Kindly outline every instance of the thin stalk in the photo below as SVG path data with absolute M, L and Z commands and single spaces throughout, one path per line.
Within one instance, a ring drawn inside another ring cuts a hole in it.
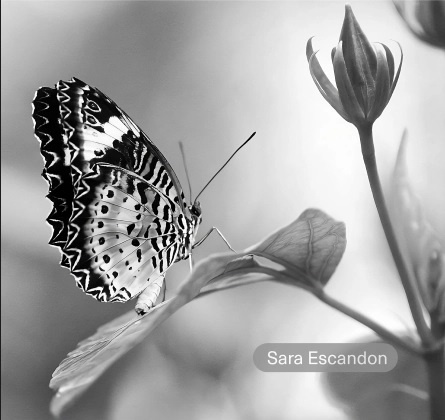
M 371 319 L 328 295 L 322 290 L 318 290 L 315 294 L 320 300 L 335 309 L 352 318 L 371 329 L 388 342 L 397 346 L 417 356 L 422 356 L 422 350 L 414 344 L 401 338 Z
M 445 340 L 445 324 L 444 322 L 440 320 L 441 316 L 441 312 L 439 308 L 437 308 L 431 311 L 430 310 L 431 324 L 431 329 L 434 336 L 440 342 Z
M 443 340 L 443 326 L 439 319 L 439 311 L 432 311 L 431 318 L 432 332 L 439 341 L 441 343 L 439 347 L 425 354 L 424 358 L 427 365 L 428 382 L 430 401 L 430 414 L 432 420 L 440 420 L 445 419 L 445 344 Z
M 403 286 L 405 291 L 412 315 L 424 347 L 429 348 L 434 345 L 435 340 L 425 320 L 419 293 L 417 287 L 409 273 L 397 241 L 385 201 L 378 173 L 375 155 L 372 132 L 372 125 L 359 129 L 360 138 L 363 157 L 371 189 L 383 229 L 390 249 Z
M 301 288 L 309 292 L 328 305 L 366 326 L 375 332 L 381 337 L 391 343 L 417 356 L 422 356 L 424 350 L 410 342 L 405 340 L 391 332 L 381 325 L 364 315 L 326 294 L 321 286 L 316 287 L 306 284 L 305 278 L 298 276 L 294 277 L 294 272 L 278 271 L 269 267 L 259 266 L 257 267 L 250 267 L 237 269 L 237 276 L 241 276 L 245 274 L 259 273 L 268 275 L 270 278 L 265 277 L 263 280 L 274 280 L 282 283 Z M 221 288 L 211 288 L 205 291 L 199 293 L 199 297 L 218 291 L 235 287 L 248 283 L 246 282 L 239 283 L 233 282 Z M 220 281 L 227 277 L 233 277 L 233 272 L 228 273 L 224 273 L 214 278 L 213 281 L 217 280 Z M 252 281 L 259 281 L 257 279 Z
M 427 366 L 428 381 L 430 402 L 430 410 L 431 420 L 441 420 L 445 419 L 445 348 L 443 344 L 439 348 L 431 352 L 426 353 L 424 358 Z

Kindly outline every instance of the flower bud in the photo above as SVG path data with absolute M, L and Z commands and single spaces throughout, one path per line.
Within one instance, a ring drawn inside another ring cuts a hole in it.
M 394 0 L 394 5 L 406 24 L 413 34 L 423 41 L 437 47 L 445 48 L 445 1 L 429 0 L 406 1 L 398 0 Z
M 370 127 L 381 114 L 388 103 L 395 87 L 399 76 L 402 62 L 400 62 L 396 75 L 394 72 L 394 57 L 386 45 L 379 43 L 370 43 L 360 27 L 349 5 L 347 5 L 339 42 L 332 52 L 332 58 L 337 89 L 331 83 L 320 66 L 312 46 L 312 39 L 308 40 L 306 52 L 312 77 L 319 90 L 325 98 L 344 119 L 358 127 Z

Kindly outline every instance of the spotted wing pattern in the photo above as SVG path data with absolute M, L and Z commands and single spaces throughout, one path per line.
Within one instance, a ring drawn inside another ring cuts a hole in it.
M 58 247 L 62 254 L 61 265 L 70 269 L 80 288 L 100 301 L 126 301 L 140 294 L 146 287 L 160 278 L 174 261 L 187 256 L 187 248 L 193 234 L 193 224 L 185 215 L 186 204 L 178 178 L 165 158 L 153 143 L 116 104 L 99 90 L 74 78 L 69 81 L 61 81 L 53 88 L 43 87 L 38 90 L 33 102 L 33 116 L 36 135 L 41 142 L 41 152 L 44 159 L 43 177 L 49 182 L 49 197 L 53 204 L 53 208 L 47 220 L 54 230 L 49 243 Z

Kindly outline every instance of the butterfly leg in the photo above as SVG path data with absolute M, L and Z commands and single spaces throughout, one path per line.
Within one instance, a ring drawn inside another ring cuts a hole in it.
M 212 227 L 204 236 L 203 238 L 202 238 L 197 242 L 193 245 L 192 249 L 202 244 L 208 237 L 213 231 L 216 231 L 223 240 L 230 250 L 234 252 L 235 253 L 237 253 L 237 251 L 232 248 L 232 247 L 218 228 L 214 227 Z
M 136 313 L 139 315 L 143 315 L 149 311 L 154 305 L 159 295 L 163 285 L 165 277 L 166 276 L 162 274 L 156 279 L 147 286 L 141 293 L 138 298 L 135 308 Z

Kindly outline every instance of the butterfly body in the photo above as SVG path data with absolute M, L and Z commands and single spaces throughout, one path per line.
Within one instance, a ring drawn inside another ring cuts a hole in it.
M 42 175 L 49 183 L 49 198 L 54 206 L 47 220 L 54 230 L 49 243 L 58 247 L 62 254 L 61 265 L 69 269 L 76 279 L 77 285 L 88 294 L 102 302 L 123 302 L 140 295 L 148 306 L 152 306 L 157 298 L 167 269 L 176 261 L 187 259 L 190 255 L 201 220 L 201 210 L 198 202 L 187 206 L 179 180 L 167 160 L 143 131 L 109 98 L 97 89 L 75 78 L 69 81 L 61 81 L 53 88 L 43 87 L 38 90 L 33 102 L 33 115 L 36 136 L 41 141 L 41 151 L 45 165 Z

